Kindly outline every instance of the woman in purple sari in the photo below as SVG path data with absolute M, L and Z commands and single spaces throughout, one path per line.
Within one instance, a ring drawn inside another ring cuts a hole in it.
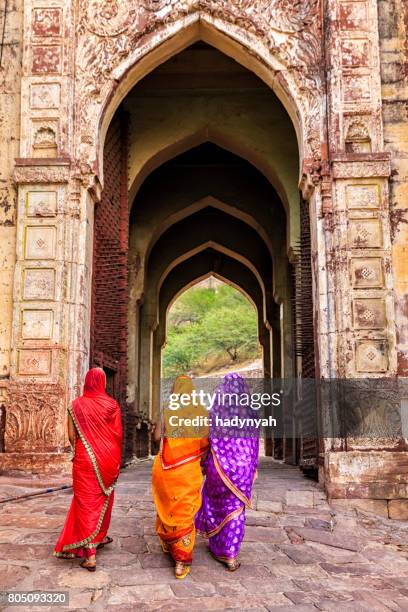
M 213 557 L 226 565 L 229 571 L 234 571 L 239 568 L 238 556 L 245 530 L 245 509 L 250 506 L 253 483 L 257 469 L 259 448 L 259 432 L 249 425 L 239 430 L 233 427 L 222 427 L 215 421 L 230 419 L 235 416 L 246 419 L 257 416 L 245 400 L 245 396 L 250 399 L 249 387 L 239 374 L 228 374 L 217 390 L 216 400 L 211 410 L 212 425 L 209 438 L 211 450 L 204 464 L 204 469 L 206 476 L 202 494 L 202 505 L 196 516 L 195 522 L 197 530 L 202 535 L 209 538 L 209 548 Z

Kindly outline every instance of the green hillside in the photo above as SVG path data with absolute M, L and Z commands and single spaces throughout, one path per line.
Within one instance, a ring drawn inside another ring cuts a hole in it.
M 167 378 L 191 371 L 195 374 L 202 374 L 229 364 L 235 365 L 260 355 L 257 333 L 257 316 L 253 305 L 238 291 L 225 283 L 217 283 L 215 287 L 201 285 L 190 288 L 181 295 L 172 306 L 168 314 L 167 331 L 167 343 L 163 351 L 163 377 Z

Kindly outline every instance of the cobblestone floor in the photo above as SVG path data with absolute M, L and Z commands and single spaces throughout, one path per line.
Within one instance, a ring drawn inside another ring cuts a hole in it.
M 118 485 L 111 530 L 115 543 L 98 554 L 98 571 L 93 574 L 79 568 L 76 561 L 58 560 L 50 556 L 70 501 L 71 493 L 66 491 L 12 503 L 0 504 L 0 584 L 2 588 L 28 590 L 70 590 L 70 608 L 100 611 L 211 610 L 332 611 L 343 612 L 358 610 L 371 611 L 408 610 L 408 527 L 406 523 L 377 518 L 367 512 L 357 511 L 342 502 L 329 506 L 317 484 L 304 478 L 297 469 L 262 459 L 255 488 L 255 510 L 248 511 L 246 534 L 241 553 L 242 566 L 238 572 L 230 574 L 209 556 L 204 539 L 198 540 L 191 574 L 182 582 L 174 579 L 170 561 L 161 552 L 153 529 L 154 513 L 150 490 L 151 462 L 144 462 L 123 472 Z M 18 490 L 0 478 L 0 489 L 4 495 Z M 24 608 L 43 611 L 51 608 Z M 7 607 L 10 611 L 21 608 Z

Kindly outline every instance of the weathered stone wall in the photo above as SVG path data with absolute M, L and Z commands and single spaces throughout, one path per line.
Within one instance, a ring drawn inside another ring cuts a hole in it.
M 380 0 L 378 4 L 379 8 L 379 19 L 380 39 L 384 134 L 385 149 L 391 153 L 390 202 L 390 212 L 392 236 L 392 248 L 395 298 L 398 360 L 398 375 L 408 377 L 408 4 L 403 0 Z
M 14 160 L 19 154 L 20 110 L 21 82 L 23 0 L 12 0 L 8 3 L 6 15 L 4 11 L 5 2 L 1 4 L 0 13 L 0 33 L 4 29 L 4 38 L 1 51 L 0 80 L 0 235 L 0 392 L 6 390 L 1 385 L 8 379 L 10 372 L 10 353 L 12 322 L 13 294 L 13 278 L 15 261 L 16 219 L 16 211 L 17 191 L 12 178 L 14 167 Z
M 10 40 L 21 44 L 5 46 L 2 73 L 6 95 L 2 99 L 1 145 L 6 148 L 0 170 L 3 270 L 0 376 L 10 377 L 10 398 L 7 409 L 5 453 L 1 454 L 0 465 L 37 469 L 63 463 L 67 442 L 65 428 L 66 405 L 79 391 L 89 362 L 94 204 L 100 201 L 103 178 L 103 144 L 111 119 L 124 98 L 145 74 L 200 39 L 253 71 L 278 95 L 293 123 L 298 139 L 302 195 L 310 204 L 314 281 L 314 319 L 319 376 L 326 377 L 387 377 L 407 373 L 407 228 L 405 211 L 407 191 L 407 6 L 403 0 L 378 2 L 374 0 L 305 0 L 297 3 L 284 0 L 103 0 L 75 3 L 70 0 L 24 0 L 24 24 L 21 4 L 10 2 L 5 31 Z M 384 467 L 394 456 L 360 444 L 358 462 L 351 471 L 341 440 L 325 447 L 325 473 L 333 493 L 376 494 L 371 482 L 364 490 L 353 487 L 374 460 Z M 14 289 L 12 335 L 10 329 L 12 285 Z M 14 190 L 12 175 L 18 187 L 18 198 Z

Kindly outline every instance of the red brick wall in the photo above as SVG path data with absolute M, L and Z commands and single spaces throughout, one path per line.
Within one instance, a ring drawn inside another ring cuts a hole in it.
M 91 342 L 91 363 L 108 369 L 108 389 L 118 400 L 125 412 L 126 388 L 127 312 L 128 288 L 127 284 L 128 266 L 128 211 L 127 188 L 127 127 L 126 116 L 119 112 L 115 116 L 109 128 L 105 142 L 104 157 L 104 188 L 101 201 L 96 207 L 94 233 L 94 258 Z

